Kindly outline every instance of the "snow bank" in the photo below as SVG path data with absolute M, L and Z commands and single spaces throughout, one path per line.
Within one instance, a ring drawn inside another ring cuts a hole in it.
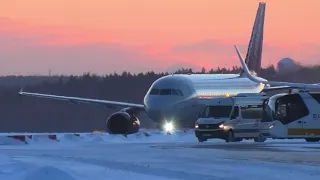
M 132 134 L 126 136 L 122 135 L 113 135 L 106 133 L 79 133 L 75 134 L 67 133 L 58 133 L 54 134 L 42 133 L 25 133 L 24 136 L 22 132 L 20 135 L 14 134 L 17 136 L 21 136 L 25 137 L 25 142 L 18 139 L 13 138 L 6 135 L 0 134 L 0 145 L 26 144 L 49 143 L 63 143 L 61 142 L 70 143 L 86 143 L 99 142 L 104 143 L 102 142 L 119 143 L 144 143 L 179 142 L 198 142 L 192 131 L 186 132 L 182 131 L 178 131 L 172 134 L 164 134 L 163 132 L 155 130 L 147 130 L 141 129 L 138 133 Z
M 83 140 L 85 138 L 82 136 L 79 135 L 81 134 L 61 134 L 63 135 L 59 135 L 58 134 L 57 139 L 62 142 L 66 141 L 69 142 L 69 141 L 76 142 Z
M 176 132 L 172 134 L 164 134 L 163 132 L 157 131 L 150 132 L 144 131 L 140 131 L 140 132 L 133 134 L 132 134 L 125 136 L 121 135 L 101 134 L 94 134 L 86 135 L 85 138 L 88 141 L 100 141 L 114 143 L 152 143 L 171 142 L 197 142 L 197 140 L 193 133 L 194 132 Z
M 14 138 L 13 137 L 1 136 L 0 137 L 0 145 L 15 145 L 24 144 L 26 143 L 22 141 Z
M 126 136 L 122 135 L 113 135 L 106 133 L 54 133 L 56 134 L 48 133 L 26 133 L 16 134 L 10 133 L 11 137 L 7 136 L 10 134 L 0 133 L 0 145 L 35 144 L 52 143 L 50 144 L 61 143 L 71 144 L 92 143 L 168 143 L 173 142 L 194 143 L 198 143 L 198 141 L 194 134 L 194 130 L 184 131 L 177 131 L 172 134 L 166 134 L 162 131 L 141 129 L 138 133 L 132 134 Z M 298 139 L 284 139 L 269 139 L 263 144 L 277 148 L 277 146 L 283 147 L 284 146 L 288 146 L 287 148 L 291 149 L 297 147 L 313 147 L 319 143 L 308 143 L 304 140 Z M 236 144 L 249 144 L 254 143 L 253 140 L 245 140 Z M 225 143 L 225 141 L 218 139 L 209 139 L 209 143 L 212 142 L 220 142 Z M 13 137 L 25 137 L 25 142 Z
M 33 135 L 32 138 L 28 138 L 28 143 L 37 142 L 49 142 L 56 141 L 56 138 L 54 136 L 56 135 Z
M 44 166 L 31 171 L 27 173 L 25 180 L 75 180 L 71 175 L 64 171 L 63 171 L 60 169 L 50 166 Z

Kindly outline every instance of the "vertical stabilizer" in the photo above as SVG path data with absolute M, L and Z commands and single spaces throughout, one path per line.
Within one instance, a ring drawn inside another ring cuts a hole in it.
M 245 62 L 248 67 L 250 71 L 254 71 L 257 74 L 259 74 L 261 68 L 262 52 L 263 43 L 264 23 L 265 13 L 266 3 L 262 2 L 260 2 L 258 8 L 251 36 L 248 47 L 247 53 L 246 55 Z

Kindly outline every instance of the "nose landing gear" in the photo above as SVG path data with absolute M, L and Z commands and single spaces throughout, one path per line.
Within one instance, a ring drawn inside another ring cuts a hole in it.
M 170 134 L 171 135 L 175 129 L 174 124 L 171 122 L 164 122 L 162 123 L 157 123 L 156 127 L 161 131 L 162 131 L 166 134 Z

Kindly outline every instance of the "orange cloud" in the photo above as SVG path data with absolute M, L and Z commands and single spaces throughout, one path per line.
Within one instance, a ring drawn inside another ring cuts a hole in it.
M 100 73 L 126 69 L 131 71 L 152 70 L 161 71 L 176 65 L 190 66 L 212 68 L 239 64 L 233 48 L 233 43 L 238 45 L 245 54 L 258 2 L 249 0 L 237 1 L 220 1 L 204 0 L 200 2 L 192 0 L 155 0 L 151 1 L 139 0 L 132 1 L 128 0 L 111 1 L 107 0 L 57 0 L 53 1 L 33 0 L 0 1 L 0 16 L 9 18 L 0 18 L 0 62 L 7 65 L 0 66 L 1 73 L 45 73 L 49 68 L 60 73 L 82 73 L 86 71 L 96 71 Z M 316 23 L 320 14 L 318 8 L 320 4 L 318 0 L 280 0 L 282 1 L 268 0 L 266 14 L 263 59 L 263 65 L 276 64 L 278 60 L 284 57 L 289 57 L 304 63 L 319 63 L 320 26 Z
M 23 74 L 46 73 L 50 69 L 59 74 L 81 74 L 89 71 L 101 74 L 127 70 L 128 71 L 136 72 L 153 70 L 157 72 L 179 67 L 186 67 L 204 68 L 229 67 L 240 65 L 233 48 L 234 40 L 226 39 L 209 39 L 188 44 L 175 45 L 144 45 L 128 46 L 113 42 L 108 39 L 101 38 L 98 33 L 94 34 L 81 29 L 77 29 L 61 27 L 53 27 L 37 26 L 10 20 L 11 19 L 1 19 L 0 42 L 6 42 L 0 44 L 0 63 L 1 61 L 0 71 L 4 74 Z M 311 62 L 316 62 L 319 55 L 317 49 L 318 45 L 314 44 L 307 44 L 292 46 L 289 48 L 277 45 L 264 44 L 263 65 L 265 66 L 271 63 L 276 64 L 278 60 L 284 57 L 290 57 L 299 61 L 307 59 Z M 237 43 L 243 52 L 246 53 L 247 42 L 243 40 L 239 39 Z

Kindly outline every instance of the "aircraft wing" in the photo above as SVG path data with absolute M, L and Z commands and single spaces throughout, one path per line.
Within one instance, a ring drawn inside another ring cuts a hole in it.
M 240 60 L 241 64 L 246 76 L 252 81 L 257 83 L 268 84 L 272 86 L 283 86 L 287 86 L 291 88 L 299 88 L 314 89 L 312 88 L 320 89 L 320 84 L 314 84 L 296 83 L 284 82 L 272 81 L 268 81 L 256 78 L 257 77 L 252 76 L 247 66 L 244 61 L 242 56 L 237 46 L 235 44 L 235 48 L 238 56 Z M 273 87 L 275 88 L 277 87 Z M 272 89 L 274 90 L 276 89 Z
M 127 103 L 125 102 L 111 101 L 95 99 L 82 98 L 76 97 L 61 96 L 46 94 L 35 93 L 25 92 L 21 89 L 19 93 L 20 95 L 37 97 L 44 98 L 60 100 L 65 101 L 72 103 L 83 103 L 98 104 L 107 106 L 108 108 L 127 107 L 131 107 L 136 108 L 142 110 L 144 110 L 144 105 L 142 104 Z

